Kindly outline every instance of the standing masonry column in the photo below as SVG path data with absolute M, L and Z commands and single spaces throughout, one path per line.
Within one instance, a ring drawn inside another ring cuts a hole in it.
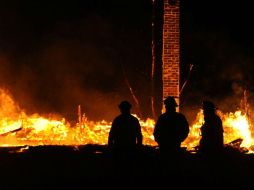
M 180 89 L 180 29 L 179 25 L 180 11 L 180 0 L 164 0 L 164 14 L 163 33 L 163 37 L 162 66 L 162 71 L 163 93 L 163 100 L 168 96 L 174 96 L 177 103 L 179 106 L 180 101 L 179 93 Z M 178 107 L 177 111 L 179 112 L 179 107 Z

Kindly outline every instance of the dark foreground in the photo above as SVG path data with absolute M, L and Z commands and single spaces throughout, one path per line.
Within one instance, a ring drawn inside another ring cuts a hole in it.
M 247 189 L 254 187 L 254 154 L 244 154 L 234 150 L 229 150 L 222 156 L 211 159 L 202 157 L 197 154 L 192 154 L 188 152 L 183 152 L 181 159 L 171 160 L 160 156 L 157 149 L 150 147 L 144 147 L 142 151 L 139 155 L 117 159 L 110 154 L 105 147 L 101 146 L 88 145 L 78 147 L 78 149 L 66 146 L 51 146 L 31 147 L 26 151 L 22 153 L 12 152 L 19 149 L 16 148 L 0 148 L 0 189 L 98 189 L 181 189 L 218 189 L 222 188 L 227 189 Z

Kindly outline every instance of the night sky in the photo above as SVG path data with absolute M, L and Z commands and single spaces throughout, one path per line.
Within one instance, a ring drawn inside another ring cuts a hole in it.
M 128 81 L 140 103 L 142 117 L 151 117 L 150 98 L 151 94 L 151 44 L 152 34 L 155 35 L 156 69 L 155 87 L 156 109 L 158 115 L 161 108 L 161 64 L 162 0 L 155 0 L 154 7 L 151 0 L 71 0 L 67 1 L 33 0 L 0 0 L 0 86 L 9 90 L 20 105 L 29 113 L 58 113 L 70 120 L 77 120 L 77 106 L 81 104 L 82 110 L 90 119 L 95 120 L 101 119 L 112 120 L 118 113 L 117 104 L 125 98 L 133 104 L 133 112 L 138 112 L 137 107 L 130 92 L 126 81 Z M 249 0 L 232 2 L 224 0 L 218 1 L 207 0 L 181 1 L 181 84 L 188 78 L 188 71 L 191 64 L 194 66 L 186 86 L 181 97 L 181 110 L 188 115 L 188 119 L 192 120 L 200 107 L 202 99 L 207 98 L 211 99 L 224 111 L 234 111 L 237 107 L 243 94 L 243 90 L 247 89 L 250 103 L 253 104 L 254 77 L 254 48 L 253 27 L 254 23 L 253 2 Z M 151 26 L 151 22 L 155 22 L 154 33 Z

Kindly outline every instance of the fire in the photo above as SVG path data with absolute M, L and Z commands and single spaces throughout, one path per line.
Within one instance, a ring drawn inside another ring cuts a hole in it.
M 239 110 L 233 113 L 232 112 L 224 114 L 220 111 L 218 111 L 218 114 L 222 120 L 223 124 L 224 134 L 224 144 L 228 144 L 233 141 L 237 139 L 242 139 L 241 147 L 244 147 L 250 150 L 251 152 L 253 141 L 251 134 L 251 130 L 252 126 L 246 114 Z M 196 120 L 190 129 L 190 133 L 188 137 L 183 143 L 183 145 L 187 147 L 188 150 L 192 150 L 196 147 L 198 146 L 200 138 L 201 138 L 200 133 L 200 128 L 204 122 L 204 119 L 203 114 L 201 109 L 200 111 L 197 115 Z
M 111 123 L 104 120 L 96 122 L 89 120 L 84 114 L 82 115 L 80 106 L 78 112 L 79 118 L 77 124 L 72 125 L 64 119 L 66 118 L 53 116 L 43 117 L 38 114 L 28 115 L 17 105 L 9 92 L 0 88 L 0 146 L 27 146 L 50 145 L 66 145 L 75 146 L 89 144 L 95 144 L 106 145 Z M 240 111 L 235 111 L 237 112 L 224 114 L 221 112 L 218 113 L 223 120 L 224 134 L 224 143 L 227 144 L 237 139 L 243 139 L 241 146 L 246 148 L 251 151 L 253 140 L 251 133 L 252 126 L 246 114 Z M 202 111 L 201 109 L 197 116 L 195 122 L 190 127 L 190 132 L 187 139 L 182 144 L 182 146 L 191 151 L 198 146 L 200 138 L 200 127 L 204 121 Z M 142 127 L 143 141 L 143 145 L 156 146 L 158 144 L 154 141 L 153 132 L 155 121 L 149 118 L 144 121 L 139 118 L 140 123 Z
M 252 134 L 251 136 L 252 127 L 251 123 L 248 118 L 246 114 L 240 111 L 236 111 L 235 113 L 231 113 L 223 115 L 221 113 L 221 118 L 223 119 L 223 123 L 225 135 L 225 139 L 226 143 L 228 143 L 236 139 L 236 138 L 240 138 L 244 140 L 243 141 L 241 145 L 242 147 L 251 148 L 251 146 L 253 143 Z

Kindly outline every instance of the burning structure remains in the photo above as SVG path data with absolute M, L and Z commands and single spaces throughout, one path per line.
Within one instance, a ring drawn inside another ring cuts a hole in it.
M 93 144 L 106 145 L 111 122 L 103 120 L 101 121 L 92 121 L 88 119 L 82 111 L 80 106 L 78 106 L 78 118 L 75 125 L 71 125 L 64 117 L 48 115 L 47 118 L 36 113 L 29 115 L 23 110 L 18 105 L 7 90 L 0 89 L 0 147 L 13 146 L 25 146 L 56 145 L 62 145 L 75 146 Z M 224 133 L 224 142 L 225 146 L 230 146 L 246 152 L 252 152 L 253 148 L 253 134 L 252 136 L 253 127 L 252 123 L 248 117 L 248 114 L 243 110 L 238 110 L 234 112 L 226 113 L 218 112 L 223 121 Z M 204 120 L 202 110 L 200 110 L 195 121 L 191 126 L 189 135 L 182 145 L 184 147 L 189 151 L 194 151 L 198 146 L 200 138 L 200 128 Z M 153 138 L 153 131 L 155 122 L 154 119 L 148 118 L 140 121 L 144 138 L 143 145 L 152 146 L 156 147 L 157 145 Z
M 81 106 L 77 106 L 78 118 L 75 124 L 72 124 L 63 117 L 50 114 L 47 116 L 42 116 L 36 113 L 29 115 L 21 108 L 8 91 L 4 89 L 0 89 L 0 146 L 24 146 L 55 145 L 63 145 L 76 146 L 90 144 L 95 144 L 106 145 L 111 122 L 106 120 L 96 121 L 89 120 L 82 111 Z M 179 8 L 174 6 L 179 6 L 179 0 L 175 1 L 170 1 L 164 0 L 165 4 L 165 10 L 172 11 L 164 15 L 165 22 L 163 34 L 163 73 L 163 96 L 165 97 L 169 95 L 176 96 L 178 102 L 181 91 L 179 84 L 179 64 L 180 58 L 179 35 Z M 242 109 L 229 113 L 218 112 L 223 121 L 224 131 L 224 142 L 225 146 L 232 146 L 245 151 L 251 152 L 253 150 L 253 127 L 252 122 L 249 118 L 247 99 Z M 197 147 L 200 139 L 200 128 L 204 120 L 201 109 L 197 114 L 196 119 L 190 128 L 190 132 L 188 138 L 183 142 L 182 146 L 191 151 Z M 150 146 L 157 146 L 152 135 L 155 123 L 154 119 L 148 118 L 144 120 L 140 120 L 144 139 L 143 144 Z

